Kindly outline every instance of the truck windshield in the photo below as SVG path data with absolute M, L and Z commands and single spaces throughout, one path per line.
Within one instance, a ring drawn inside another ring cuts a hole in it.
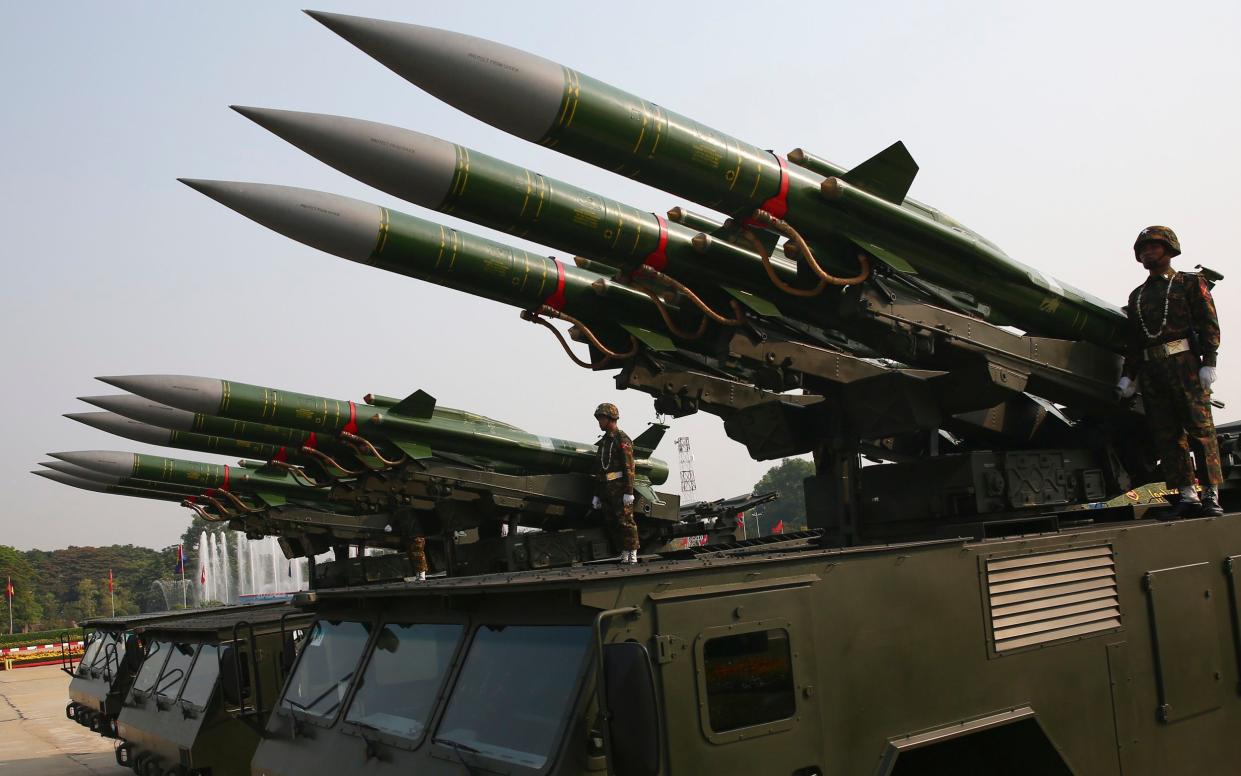
M 219 647 L 215 645 L 202 646 L 181 694 L 181 700 L 194 706 L 204 708 L 210 699 L 220 671 L 219 660 Z
M 110 635 L 111 640 L 115 642 L 115 652 L 110 649 L 111 655 L 108 661 L 105 661 L 105 672 L 110 682 L 119 670 L 124 659 L 127 649 L 126 638 L 124 633 L 117 632 Z
M 346 720 L 386 733 L 413 740 L 421 739 L 464 628 L 455 624 L 431 624 L 389 623 L 384 625 L 376 639 L 373 651 L 346 715 Z
M 196 645 L 183 643 L 175 643 L 171 645 L 168 659 L 157 684 L 157 694 L 167 699 L 175 699 L 184 680 L 193 659 Z
M 588 652 L 591 635 L 589 626 L 481 626 L 476 632 L 434 740 L 477 752 L 484 756 L 531 768 L 541 768 L 546 764 L 563 729 Z
M 167 642 L 157 641 L 150 641 L 147 647 L 147 654 L 133 685 L 133 692 L 149 692 L 153 689 L 167 655 Z
M 103 641 L 103 631 L 94 631 L 86 637 L 86 646 L 76 672 L 78 676 L 87 676 L 90 668 L 94 665 L 94 661 L 100 652 Z
M 319 620 L 313 626 L 303 648 L 298 664 L 286 687 L 280 706 L 297 716 L 309 716 L 327 720 L 333 719 L 347 692 L 370 634 L 371 626 L 360 622 Z

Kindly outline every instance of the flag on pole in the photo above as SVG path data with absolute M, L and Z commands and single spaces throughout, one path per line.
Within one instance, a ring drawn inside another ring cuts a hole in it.
M 783 534 L 784 528 L 782 518 L 773 528 L 773 533 L 778 534 Z
M 108 589 L 110 593 L 114 591 L 114 582 L 112 569 L 110 567 L 109 572 L 108 585 Z
M 200 579 L 200 583 L 204 585 L 206 584 L 206 568 L 205 565 L 202 569 Z
M 15 596 L 15 591 L 11 581 L 11 576 L 6 579 L 6 597 L 11 599 Z
M 174 569 L 174 573 L 184 574 L 185 570 L 185 563 L 183 545 L 179 544 L 177 548 L 177 561 Z

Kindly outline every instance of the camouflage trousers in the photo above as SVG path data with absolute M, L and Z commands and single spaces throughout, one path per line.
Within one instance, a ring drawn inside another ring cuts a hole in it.
M 1191 445 L 1206 478 L 1202 485 L 1219 485 L 1223 480 L 1220 457 L 1209 397 L 1198 377 L 1199 364 L 1197 356 L 1188 352 L 1142 364 L 1140 383 L 1147 422 L 1165 481 L 1169 487 L 1176 488 L 1192 485 L 1195 481 L 1195 473 L 1190 457 Z
M 605 517 L 605 526 L 612 544 L 617 550 L 636 550 L 640 548 L 640 543 L 632 506 L 623 504 L 624 487 L 622 483 L 609 483 L 604 483 L 600 497 Z
M 428 571 L 428 566 L 425 549 L 426 545 L 425 537 L 419 536 L 409 540 L 406 545 L 406 554 L 414 574 L 425 573 Z

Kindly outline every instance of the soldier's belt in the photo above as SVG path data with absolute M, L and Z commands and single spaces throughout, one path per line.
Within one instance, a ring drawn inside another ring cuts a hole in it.
M 1148 361 L 1162 360 L 1181 353 L 1190 351 L 1190 344 L 1188 338 L 1148 347 L 1143 350 L 1143 360 Z
M 604 477 L 605 481 L 613 481 L 621 478 L 625 473 L 620 471 L 616 471 L 614 472 L 607 472 Z

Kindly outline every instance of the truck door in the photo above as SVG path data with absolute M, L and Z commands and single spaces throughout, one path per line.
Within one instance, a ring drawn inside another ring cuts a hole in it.
M 823 747 L 818 700 L 811 587 L 819 577 L 805 576 L 653 593 L 657 626 L 653 655 L 658 663 L 670 773 L 760 773 L 772 776 L 808 776 L 822 772 Z

